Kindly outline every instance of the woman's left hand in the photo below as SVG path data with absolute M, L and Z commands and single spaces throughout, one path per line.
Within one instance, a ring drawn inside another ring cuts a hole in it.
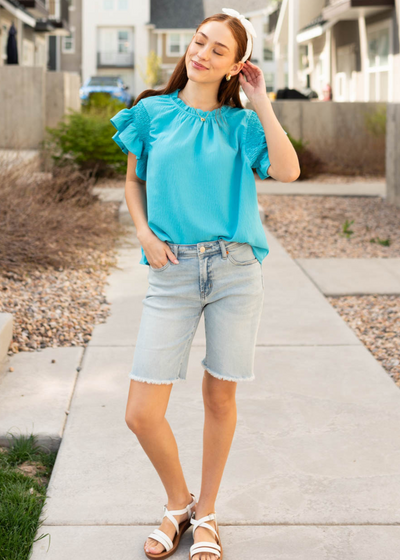
M 239 73 L 239 81 L 242 88 L 244 92 L 248 98 L 250 102 L 252 102 L 252 98 L 265 96 L 269 100 L 266 90 L 266 86 L 264 76 L 262 70 L 248 60 L 246 60 L 242 69 Z

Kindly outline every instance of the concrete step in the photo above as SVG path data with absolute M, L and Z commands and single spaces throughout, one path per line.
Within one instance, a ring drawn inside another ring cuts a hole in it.
M 295 261 L 325 296 L 364 295 L 373 294 L 382 295 L 400 295 L 400 258 L 347 258 L 343 259 L 337 258 L 300 258 Z
M 7 359 L 8 354 L 8 350 L 12 340 L 13 334 L 13 315 L 10 313 L 0 313 L 0 365 Z
M 17 435 L 29 435 L 33 432 L 37 437 L 38 443 L 53 451 L 58 449 L 62 438 L 70 404 L 78 374 L 77 368 L 81 365 L 84 348 L 80 347 L 60 347 L 56 348 L 46 348 L 40 351 L 30 352 L 21 352 L 11 356 L 2 365 L 0 371 L 0 445 L 8 447 L 12 441 L 10 433 Z
M 342 196 L 378 196 L 386 199 L 386 181 L 366 182 L 334 183 L 320 183 L 312 181 L 296 181 L 289 183 L 284 183 L 270 179 L 265 180 L 256 180 L 257 190 L 258 194 L 283 195 Z

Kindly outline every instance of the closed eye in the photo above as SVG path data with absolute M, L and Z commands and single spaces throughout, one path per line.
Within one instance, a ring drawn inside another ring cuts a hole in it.
M 220 55 L 218 56 L 223 56 L 223 54 L 219 53 L 214 50 L 215 54 Z M 204 45 L 202 43 L 196 42 L 195 43 L 195 44 Z

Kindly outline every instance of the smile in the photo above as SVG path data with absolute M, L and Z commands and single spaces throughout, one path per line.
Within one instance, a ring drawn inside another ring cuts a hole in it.
M 192 62 L 193 67 L 199 70 L 206 70 L 208 69 L 192 60 L 191 62 Z

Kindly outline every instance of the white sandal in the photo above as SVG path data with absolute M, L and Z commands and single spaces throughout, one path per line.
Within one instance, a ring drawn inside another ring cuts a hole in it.
M 192 502 L 182 509 L 178 510 L 168 510 L 166 505 L 164 505 L 164 512 L 163 519 L 166 515 L 175 526 L 177 532 L 176 533 L 173 542 L 165 532 L 157 528 L 147 537 L 159 541 L 165 548 L 165 550 L 159 553 L 154 553 L 148 552 L 144 549 L 146 556 L 151 559 L 163 559 L 168 557 L 175 552 L 179 544 L 182 534 L 190 527 L 191 521 L 192 509 L 196 503 L 196 499 L 194 494 L 190 493 L 193 498 Z M 179 524 L 173 515 L 178 515 L 188 513 L 188 518 Z
M 198 519 L 198 520 L 193 517 L 191 518 L 190 523 L 194 525 L 193 530 L 193 536 L 195 531 L 198 526 L 206 527 L 214 533 L 217 539 L 217 543 L 210 542 L 206 541 L 201 541 L 193 544 L 190 548 L 189 556 L 189 560 L 192 560 L 192 556 L 201 552 L 207 552 L 216 555 L 219 560 L 222 560 L 223 554 L 217 521 L 215 512 Z M 208 520 L 215 520 L 216 530 L 209 524 L 204 522 Z

